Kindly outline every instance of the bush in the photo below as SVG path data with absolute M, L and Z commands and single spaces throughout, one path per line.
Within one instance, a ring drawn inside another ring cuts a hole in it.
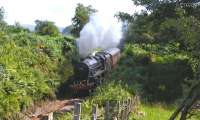
M 155 101 L 159 101 L 172 102 L 178 98 L 182 97 L 183 91 L 182 85 L 184 84 L 184 80 L 191 77 L 193 75 L 191 66 L 187 64 L 189 63 L 188 62 L 183 60 L 176 60 L 176 61 L 169 63 L 171 62 L 165 63 L 153 63 L 149 65 L 148 66 L 147 70 L 148 74 L 147 78 L 144 82 L 143 80 L 143 84 L 145 95 L 150 95 L 149 98 L 149 100 Z
M 4 119 L 8 119 L 22 110 L 33 104 L 33 102 L 43 99 L 50 98 L 55 98 L 55 92 L 57 87 L 62 81 L 62 76 L 59 72 L 61 68 L 60 67 L 65 60 L 65 56 L 63 56 L 62 51 L 62 47 L 65 40 L 63 37 L 59 37 L 39 36 L 32 33 L 24 32 L 14 33 L 16 32 L 10 33 L 5 32 L 7 31 L 2 31 L 2 36 L 0 36 L 0 55 L 1 53 L 0 60 L 0 104 L 0 118 Z M 72 73 L 72 67 L 64 67 L 66 78 Z M 70 66 L 71 62 L 66 62 L 65 65 Z
M 55 26 L 53 22 L 49 21 L 43 21 L 37 20 L 35 21 L 36 25 L 35 28 L 35 32 L 41 35 L 44 35 L 57 36 L 59 35 L 59 29 Z
M 169 51 L 176 48 L 172 48 L 171 44 L 165 46 L 155 45 L 150 45 L 128 44 L 123 51 L 121 60 L 119 66 L 112 74 L 113 78 L 119 80 L 124 80 L 131 88 L 133 83 L 139 88 L 135 89 L 146 99 L 152 101 L 172 102 L 178 98 L 182 97 L 183 89 L 183 85 L 188 82 L 184 80 L 193 78 L 193 72 L 192 67 L 189 61 L 189 56 L 182 53 L 175 52 L 175 53 Z

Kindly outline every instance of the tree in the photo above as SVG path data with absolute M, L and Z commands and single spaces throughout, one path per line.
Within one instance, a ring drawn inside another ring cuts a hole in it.
M 59 28 L 58 30 L 57 26 L 54 25 L 54 22 L 48 21 L 43 21 L 37 20 L 35 21 L 36 25 L 35 28 L 35 32 L 41 35 L 46 35 L 55 36 L 59 35 Z
M 2 6 L 0 9 L 0 21 L 3 21 L 4 17 L 4 8 Z
M 114 16 L 118 18 L 118 20 L 121 20 L 123 22 L 132 22 L 134 20 L 132 15 L 131 15 L 127 13 L 121 12 L 119 12 Z
M 180 112 L 181 114 L 180 120 L 185 120 L 190 117 L 194 115 L 196 115 L 192 113 L 192 110 L 196 108 L 191 108 L 196 106 L 194 105 L 196 105 L 198 110 L 198 104 L 197 102 L 200 98 L 200 82 L 199 82 L 193 87 L 192 87 L 188 95 L 184 100 L 182 103 L 182 104 L 179 105 L 177 109 L 172 115 L 169 119 L 170 120 L 175 120 L 176 118 L 176 116 L 177 118 Z
M 0 32 L 4 31 L 4 33 L 7 28 L 7 24 L 4 20 L 4 18 L 5 12 L 3 7 L 0 7 Z
M 183 0 L 132 0 L 136 5 L 140 5 L 144 6 L 147 10 L 144 10 L 140 13 L 134 15 L 133 18 L 129 15 L 125 14 L 121 14 L 120 19 L 124 21 L 124 19 L 131 23 L 129 23 L 129 29 L 127 35 L 127 39 L 128 39 L 135 42 L 144 43 L 163 43 L 167 44 L 170 42 L 177 42 L 180 44 L 180 48 L 186 50 L 190 47 L 189 44 L 184 44 L 190 41 L 186 35 L 185 33 L 191 33 L 191 38 L 194 39 L 198 40 L 199 39 L 197 35 L 196 34 L 198 29 L 194 30 L 200 26 L 197 23 L 199 23 L 200 17 L 199 13 L 200 9 L 200 7 L 181 7 L 180 3 L 186 2 Z M 184 24 L 188 26 L 187 30 L 183 26 Z M 191 4 L 195 3 L 193 0 Z M 189 24 L 191 23 L 195 23 L 196 24 Z M 190 27 L 193 29 L 188 28 Z M 191 32 L 194 31 L 196 32 Z
M 96 10 L 91 7 L 93 6 L 88 5 L 90 6 L 84 6 L 84 5 L 79 3 L 79 5 L 78 3 L 75 11 L 75 15 L 72 19 L 72 22 L 73 28 L 71 32 L 76 36 L 79 36 L 80 34 L 80 32 L 84 26 L 89 20 L 89 17 L 91 14 L 96 12 Z
M 132 42 L 152 44 L 153 43 L 159 44 L 161 46 L 168 44 L 174 43 L 178 45 L 177 47 L 179 52 L 186 54 L 190 57 L 190 61 L 192 61 L 191 66 L 193 66 L 194 73 L 194 77 L 192 83 L 195 87 L 191 88 L 191 91 L 186 99 L 183 103 L 177 110 L 174 114 L 171 119 L 174 119 L 179 112 L 182 111 L 182 115 L 181 120 L 185 120 L 193 103 L 200 99 L 199 91 L 200 81 L 199 83 L 200 78 L 197 76 L 200 76 L 200 51 L 200 34 L 199 36 L 200 28 L 200 15 L 198 14 L 200 10 L 200 6 L 193 7 L 189 6 L 181 6 L 181 3 L 188 3 L 195 4 L 200 0 L 131 0 L 137 5 L 142 5 L 147 9 L 139 14 L 135 14 L 133 21 L 130 21 L 128 33 L 128 37 Z M 123 15 L 122 18 L 125 19 L 130 18 Z

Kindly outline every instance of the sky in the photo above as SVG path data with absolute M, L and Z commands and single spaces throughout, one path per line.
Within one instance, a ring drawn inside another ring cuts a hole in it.
M 108 16 L 113 15 L 119 11 L 120 11 L 132 14 L 133 13 L 140 10 L 142 8 L 134 6 L 132 0 L 0 0 L 0 7 L 3 6 L 6 12 L 5 19 L 8 24 L 13 24 L 16 22 L 18 22 L 23 25 L 34 25 L 34 22 L 36 19 L 41 20 L 49 20 L 55 22 L 55 24 L 59 27 L 65 27 L 71 24 L 71 20 L 74 15 L 76 6 L 77 6 L 77 3 L 81 3 L 87 6 L 90 5 L 101 13 Z

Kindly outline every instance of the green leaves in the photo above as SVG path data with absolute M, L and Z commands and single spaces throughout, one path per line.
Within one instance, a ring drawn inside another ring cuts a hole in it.
M 24 32 L 16 33 L 6 31 L 2 31 L 2 36 L 0 36 L 0 43 L 1 41 L 0 48 L 0 118 L 7 119 L 23 110 L 34 103 L 32 102 L 38 100 L 45 98 L 51 98 L 55 97 L 55 93 L 56 87 L 60 84 L 61 80 L 61 76 L 59 72 L 60 66 L 64 60 L 64 56 L 62 54 L 62 47 L 65 40 L 62 36 L 55 37 L 45 36 L 39 36 L 33 33 Z M 65 81 L 69 75 L 70 76 L 72 69 L 70 66 L 65 73 Z M 66 65 L 70 65 L 69 61 Z
M 54 25 L 54 22 L 48 21 L 43 21 L 37 20 L 35 21 L 36 25 L 35 28 L 35 32 L 41 35 L 44 35 L 57 36 L 59 35 L 59 31 L 57 27 Z
M 89 21 L 89 16 L 93 13 L 97 11 L 91 7 L 93 6 L 84 6 L 84 5 L 79 3 L 76 8 L 75 15 L 72 19 L 72 23 L 73 27 L 72 32 L 75 36 L 79 36 L 80 32 L 85 24 Z
M 2 6 L 0 9 L 0 23 L 4 18 L 4 8 Z

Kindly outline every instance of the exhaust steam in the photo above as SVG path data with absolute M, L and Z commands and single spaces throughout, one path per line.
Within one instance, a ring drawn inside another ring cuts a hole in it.
M 89 21 L 80 32 L 80 39 L 79 37 L 76 41 L 80 56 L 83 58 L 87 56 L 93 52 L 98 49 L 104 50 L 109 48 L 116 47 L 119 45 L 122 38 L 122 23 L 118 22 L 114 17 L 110 17 L 102 15 L 101 15 L 98 13 L 91 15 Z

